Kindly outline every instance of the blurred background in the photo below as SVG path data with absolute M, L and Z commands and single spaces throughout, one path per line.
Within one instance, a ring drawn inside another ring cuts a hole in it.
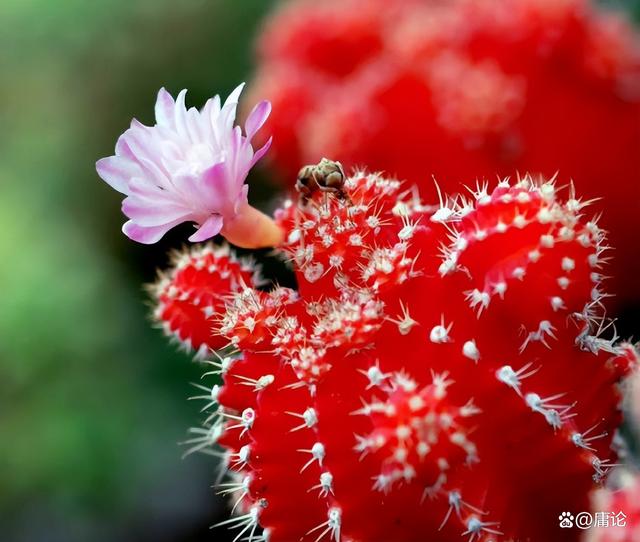
M 95 159 L 112 154 L 115 141 L 133 117 L 151 124 L 156 91 L 163 85 L 172 93 L 188 87 L 188 104 L 199 106 L 214 93 L 226 94 L 251 74 L 252 42 L 261 20 L 274 3 L 266 0 L 55 0 L 0 0 L 0 410 L 0 539 L 9 541 L 222 540 L 227 534 L 208 529 L 224 511 L 212 488 L 216 465 L 207 457 L 190 456 L 182 461 L 179 443 L 197 419 L 198 406 L 187 401 L 202 371 L 185 355 L 180 354 L 149 324 L 147 298 L 141 285 L 153 280 L 156 268 L 167 266 L 167 249 L 179 246 L 185 230 L 176 229 L 160 244 L 150 247 L 131 243 L 121 233 L 120 196 L 99 180 L 94 169 Z M 268 196 L 274 190 L 259 173 L 251 181 L 262 187 L 252 192 L 254 199 Z M 640 0 L 614 2 L 640 20 Z

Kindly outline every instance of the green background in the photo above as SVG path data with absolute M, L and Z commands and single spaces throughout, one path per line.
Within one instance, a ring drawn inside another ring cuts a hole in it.
M 178 443 L 197 418 L 197 406 L 185 400 L 191 393 L 189 382 L 198 380 L 201 370 L 173 348 L 149 325 L 147 299 L 141 285 L 153 279 L 156 267 L 165 267 L 167 250 L 180 244 L 185 232 L 178 230 L 154 248 L 132 243 L 121 234 L 120 196 L 99 180 L 93 167 L 97 158 L 112 154 L 115 141 L 133 116 L 146 123 L 152 122 L 153 104 L 158 87 L 165 86 L 173 93 L 188 87 L 188 104 L 200 105 L 215 92 L 224 95 L 251 74 L 252 41 L 260 21 L 273 3 L 265 0 L 1 0 L 0 11 L 0 539 L 13 541 L 222 540 L 223 532 L 210 533 L 208 526 L 223 512 L 211 487 L 216 466 L 204 456 L 181 460 Z M 640 0 L 618 2 L 640 18 Z

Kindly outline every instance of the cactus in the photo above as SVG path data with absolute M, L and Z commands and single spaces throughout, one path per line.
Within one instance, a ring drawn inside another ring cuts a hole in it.
M 275 107 L 268 129 L 275 137 L 269 159 L 284 179 L 292 178 L 300 164 L 331 155 L 349 167 L 363 164 L 421 184 L 424 196 L 430 195 L 432 173 L 447 191 L 455 191 L 461 183 L 526 171 L 552 176 L 558 171 L 563 182 L 574 181 L 584 197 L 603 197 L 604 204 L 618 208 L 620 212 L 605 214 L 603 223 L 616 247 L 633 245 L 640 215 L 640 174 L 636 157 L 640 142 L 640 47 L 637 32 L 623 17 L 593 6 L 588 0 L 453 0 L 446 2 L 411 0 L 390 3 L 379 0 L 292 0 L 273 13 L 258 42 L 258 69 L 252 88 L 253 100 L 267 96 Z M 619 299 L 640 298 L 639 281 L 640 261 L 629 252 L 619 255 L 614 264 Z
M 250 259 L 239 259 L 229 250 L 228 246 L 216 247 L 209 245 L 203 248 L 173 254 L 171 271 L 166 274 L 161 273 L 157 281 L 150 289 L 155 305 L 154 320 L 160 323 L 165 333 L 188 351 L 194 351 L 196 358 L 202 359 L 208 356 L 211 351 L 223 348 L 228 341 L 219 335 L 212 334 L 217 315 L 224 310 L 224 295 L 241 291 L 246 288 L 259 286 L 261 279 L 257 267 Z
M 158 321 L 196 350 L 227 344 L 227 349 L 210 362 L 208 374 L 221 375 L 225 384 L 205 387 L 208 417 L 189 442 L 191 449 L 223 455 L 230 474 L 219 490 L 232 496 L 234 516 L 221 523 L 236 530 L 235 540 L 383 541 L 440 540 L 557 540 L 559 510 L 588 508 L 588 494 L 617 460 L 610 443 L 620 421 L 618 384 L 639 362 L 631 344 L 617 343 L 601 311 L 603 270 L 606 258 L 605 234 L 595 221 L 583 217 L 587 204 L 569 192 L 567 201 L 560 201 L 554 182 L 528 177 L 471 190 L 471 197 L 441 198 L 438 205 L 425 205 L 416 188 L 382 176 L 358 171 L 342 181 L 337 193 L 311 189 L 298 201 L 287 201 L 275 216 L 286 237 L 279 251 L 293 264 L 298 289 L 275 287 L 268 291 L 257 288 L 248 266 L 232 261 L 228 249 L 197 248 L 181 257 L 156 289 Z M 170 306 L 177 299 L 184 307 Z

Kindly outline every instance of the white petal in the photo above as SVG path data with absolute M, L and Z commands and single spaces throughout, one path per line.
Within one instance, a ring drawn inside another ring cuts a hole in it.
M 159 125 L 171 128 L 175 128 L 174 116 L 175 102 L 172 96 L 163 87 L 159 90 L 155 106 L 155 111 L 156 123 Z
M 189 237 L 189 241 L 194 242 L 200 242 L 211 238 L 218 234 L 222 228 L 223 224 L 223 218 L 219 215 L 213 215 L 204 222 L 194 234 Z
M 128 183 L 132 178 L 140 175 L 141 171 L 139 165 L 126 158 L 115 156 L 100 159 L 96 164 L 96 169 L 100 177 L 112 187 L 119 192 L 125 194 L 129 194 Z

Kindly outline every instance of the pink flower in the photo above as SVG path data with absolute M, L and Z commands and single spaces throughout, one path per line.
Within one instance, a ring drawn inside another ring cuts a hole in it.
M 193 242 L 203 241 L 218 234 L 248 208 L 247 201 L 248 186 L 244 184 L 250 168 L 268 151 L 271 139 L 255 153 L 250 141 L 268 118 L 272 107 L 268 101 L 259 102 L 250 113 L 245 123 L 243 136 L 241 128 L 234 125 L 239 97 L 244 83 L 233 91 L 222 106 L 219 95 L 209 99 L 201 110 L 185 107 L 186 90 L 181 91 L 176 100 L 163 88 L 159 91 L 155 107 L 156 124 L 150 128 L 133 119 L 130 127 L 117 141 L 114 155 L 97 161 L 96 168 L 101 178 L 116 190 L 126 195 L 122 205 L 123 213 L 130 219 L 123 225 L 123 231 L 130 239 L 147 244 L 155 243 L 172 227 L 187 221 L 196 223 L 199 229 L 188 239 Z

